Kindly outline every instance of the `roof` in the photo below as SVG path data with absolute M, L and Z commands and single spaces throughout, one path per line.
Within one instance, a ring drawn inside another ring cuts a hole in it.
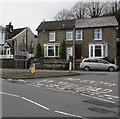
M 13 29 L 13 31 L 8 33 L 8 38 L 6 39 L 11 39 L 12 38 L 21 32 L 25 29 L 27 28 L 20 28 L 18 29 Z
M 110 16 L 108 17 L 101 17 L 95 18 L 81 19 L 76 20 L 75 27 L 78 28 L 86 28 L 95 27 L 99 27 L 114 26 L 118 26 L 118 23 L 115 17 L 116 16 Z
M 48 31 L 53 30 L 68 29 L 73 29 L 74 25 L 75 25 L 76 28 L 86 28 L 99 27 L 103 27 L 114 26 L 118 26 L 118 23 L 115 17 L 116 16 L 108 16 L 106 17 L 101 17 L 93 18 L 79 19 L 75 20 L 77 19 L 68 20 L 56 21 L 47 21 L 47 22 L 45 21 L 41 22 L 41 23 L 36 30 L 39 31 L 46 30 Z
M 45 21 L 41 22 L 41 23 L 36 30 L 39 31 L 46 30 L 50 31 L 48 30 L 54 30 L 67 29 L 72 29 L 73 27 L 74 24 L 75 26 L 75 19 L 71 19 L 73 20 L 69 20 L 55 21 L 46 21 L 48 22 Z

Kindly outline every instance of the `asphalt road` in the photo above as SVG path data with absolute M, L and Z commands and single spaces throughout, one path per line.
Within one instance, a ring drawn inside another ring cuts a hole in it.
M 5 117 L 77 117 L 81 118 L 104 117 L 118 117 L 118 102 L 120 98 L 119 99 L 118 90 L 118 75 L 117 71 L 112 73 L 106 73 L 82 75 L 76 76 L 65 77 L 49 78 L 37 80 L 32 80 L 26 81 L 28 82 L 24 84 L 19 82 L 13 83 L 11 83 L 7 80 L 2 80 L 2 90 L 0 93 L 2 93 L 2 116 Z

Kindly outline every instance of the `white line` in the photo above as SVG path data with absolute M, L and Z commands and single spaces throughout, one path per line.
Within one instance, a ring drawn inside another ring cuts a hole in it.
M 24 97 L 21 97 L 21 98 L 34 104 L 38 106 L 47 110 L 48 110 L 50 109 L 40 104 L 29 99 Z
M 60 111 L 55 110 L 55 112 L 61 114 L 69 116 L 82 118 L 84 117 L 80 116 L 68 113 Z
M 81 94 L 81 95 L 93 98 L 101 100 L 112 103 L 116 103 L 115 102 L 104 99 L 92 96 L 84 94 Z
M 38 87 L 39 89 L 40 86 L 32 84 L 27 84 L 31 86 Z
M 2 92 L 0 92 L 0 93 L 11 96 L 16 97 L 20 97 L 17 95 L 8 93 Z

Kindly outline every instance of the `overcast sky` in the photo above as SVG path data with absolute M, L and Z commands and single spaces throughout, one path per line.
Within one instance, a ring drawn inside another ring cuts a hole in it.
M 69 10 L 78 0 L 5 0 L 0 0 L 0 25 L 5 26 L 11 21 L 14 27 L 15 28 L 30 27 L 34 34 L 37 34 L 36 29 L 41 22 L 45 19 L 45 21 L 49 21 L 53 20 L 53 17 L 60 11 L 65 8 Z M 86 1 L 84 0 L 79 0 L 80 1 Z
M 2 15 L 0 17 L 0 22 L 1 22 L 0 24 L 3 26 L 7 25 L 9 22 L 13 22 L 12 23 L 14 27 L 15 28 L 30 27 L 32 31 L 36 34 L 36 29 L 41 22 L 45 19 L 45 21 L 49 21 L 53 20 L 53 18 L 56 14 L 58 12 L 64 8 L 69 9 L 74 5 L 74 2 L 2 2 L 1 6 L 2 10 Z

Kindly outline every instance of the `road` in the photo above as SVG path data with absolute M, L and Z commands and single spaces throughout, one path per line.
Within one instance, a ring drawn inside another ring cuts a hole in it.
M 2 80 L 2 91 L 0 92 L 2 95 L 2 113 L 3 117 L 78 117 L 82 119 L 88 118 L 99 117 L 111 117 L 111 119 L 114 117 L 118 116 L 118 103 L 119 99 L 118 90 L 118 75 L 117 71 L 112 73 L 107 73 L 91 74 L 75 76 L 70 76 L 53 78 L 49 78 L 33 80 L 29 80 L 24 84 L 19 82 L 13 83 L 11 83 L 7 80 Z

